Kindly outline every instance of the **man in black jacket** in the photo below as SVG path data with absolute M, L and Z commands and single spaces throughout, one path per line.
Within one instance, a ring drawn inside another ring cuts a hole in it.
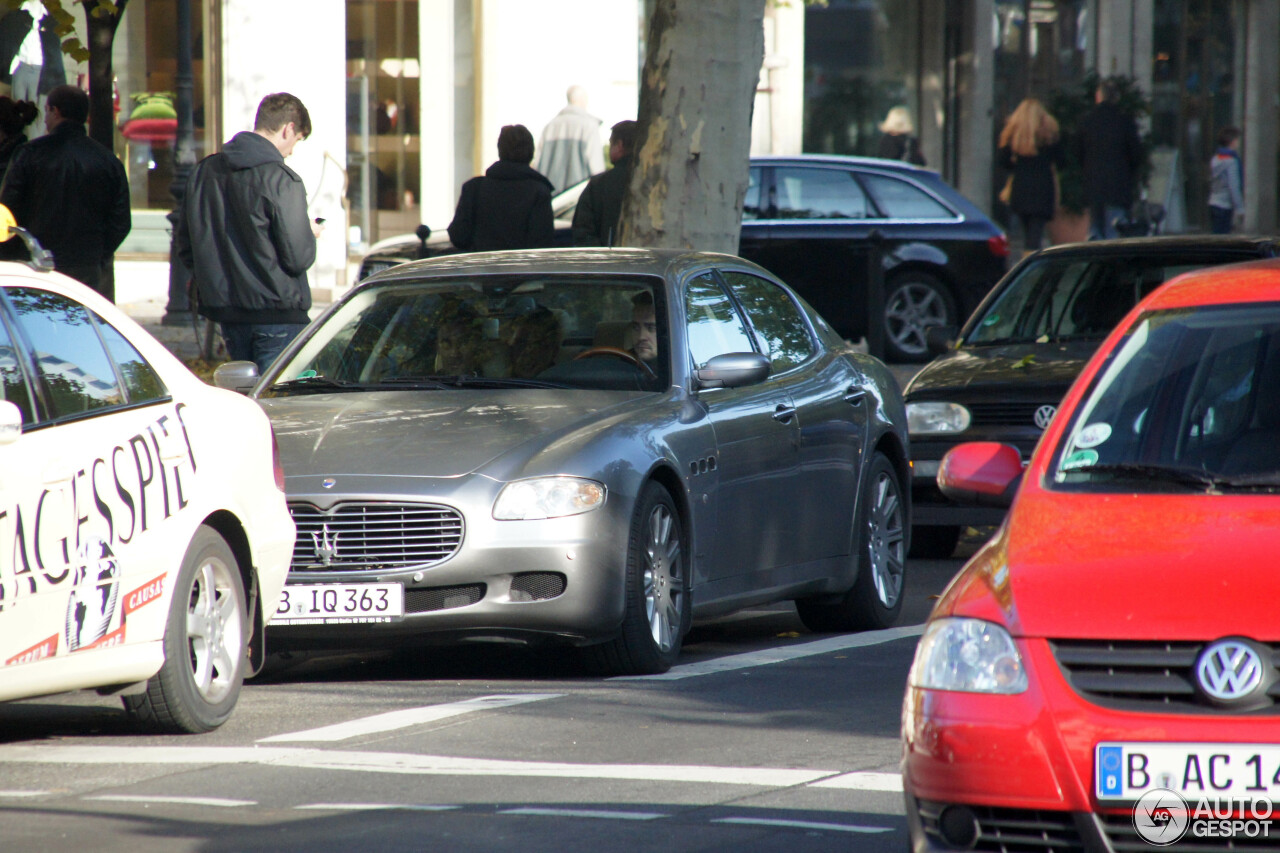
M 629 185 L 632 168 L 634 147 L 638 122 L 625 119 L 612 126 L 609 152 L 612 168 L 591 178 L 579 198 L 575 211 L 572 225 L 574 246 L 612 246 L 617 244 L 619 219 L 623 200 Z
M 1141 161 L 1142 151 L 1136 122 L 1133 117 L 1122 111 L 1118 104 L 1119 90 L 1114 80 L 1104 79 L 1095 92 L 1095 105 L 1081 122 L 1077 154 L 1083 169 L 1084 194 L 1091 213 L 1090 239 L 1115 238 L 1118 234 L 1115 224 L 1116 219 L 1126 219 L 1132 205 L 1136 171 Z
M 197 288 L 199 314 L 218 322 L 231 360 L 253 360 L 262 373 L 309 321 L 311 294 L 307 271 L 315 261 L 319 226 L 310 221 L 302 178 L 284 163 L 297 144 L 312 132 L 308 110 L 298 98 L 285 92 L 265 96 L 258 108 L 253 132 L 239 132 L 220 151 L 201 160 L 190 176 L 176 228 L 175 241 L 179 258 L 191 272 Z
M 534 141 L 531 133 L 524 125 L 508 125 L 501 129 L 498 140 L 499 160 L 491 165 L 483 175 L 470 179 L 463 184 L 454 217 L 447 229 L 453 245 L 463 252 L 539 248 L 552 246 L 554 238 L 554 225 L 550 200 L 552 189 L 550 181 L 530 166 L 534 155 Z
M 47 99 L 45 122 L 47 134 L 21 146 L 11 162 L 0 193 L 0 202 L 10 209 L 18 225 L 28 229 L 44 248 L 53 253 L 55 269 L 92 287 L 108 299 L 114 301 L 114 278 L 111 267 L 114 253 L 131 229 L 131 213 L 128 183 L 123 166 L 111 151 L 88 137 L 85 126 L 89 108 L 88 95 L 76 86 L 62 85 L 51 90 Z

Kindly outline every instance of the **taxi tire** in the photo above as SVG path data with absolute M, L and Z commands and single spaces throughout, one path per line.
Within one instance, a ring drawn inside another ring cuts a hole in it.
M 854 552 L 857 556 L 857 576 L 851 589 L 838 598 L 820 597 L 796 600 L 797 613 L 805 626 L 816 633 L 880 630 L 893 626 L 901 612 L 906 591 L 905 516 L 901 481 L 892 463 L 884 454 L 876 452 L 868 469 L 856 519 Z M 883 594 L 891 593 L 895 583 L 897 592 L 890 604 L 883 601 Z
M 631 523 L 626 566 L 626 591 L 624 617 L 619 635 L 611 641 L 585 647 L 586 663 L 592 671 L 609 675 L 641 675 L 666 673 L 679 657 L 683 636 L 691 622 L 688 549 L 681 516 L 668 490 L 652 480 L 641 491 Z M 659 644 L 654 635 L 655 620 L 666 627 L 666 648 Z M 650 608 L 661 608 L 665 616 L 651 617 Z
M 166 659 L 159 672 L 148 681 L 146 690 L 141 694 L 123 697 L 127 713 L 148 728 L 171 733 L 202 733 L 217 728 L 229 718 L 238 698 L 247 667 L 247 645 L 249 638 L 246 599 L 238 562 L 226 541 L 212 528 L 202 525 L 194 536 L 175 579 L 163 644 Z M 199 628 L 197 635 L 190 632 L 193 624 Z

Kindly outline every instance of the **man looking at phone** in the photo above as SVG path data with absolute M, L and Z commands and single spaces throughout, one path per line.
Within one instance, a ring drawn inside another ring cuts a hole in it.
M 261 374 L 310 320 L 311 293 L 307 272 L 316 259 L 316 240 L 322 225 L 309 219 L 303 179 L 284 163 L 296 145 L 312 132 L 308 110 L 298 98 L 285 92 L 265 96 L 258 106 L 253 132 L 238 132 L 219 152 L 203 159 L 191 173 L 174 235 L 179 256 L 195 280 L 198 313 L 219 323 L 229 358 L 255 361 Z

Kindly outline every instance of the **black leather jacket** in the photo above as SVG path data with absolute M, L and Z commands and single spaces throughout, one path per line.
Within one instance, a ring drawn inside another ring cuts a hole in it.
M 307 323 L 312 296 L 306 272 L 316 260 L 316 239 L 312 231 L 302 179 L 285 164 L 283 156 L 267 138 L 253 132 L 240 132 L 222 150 L 199 161 L 189 179 L 175 231 L 175 244 L 180 260 L 191 272 L 197 287 L 200 314 L 219 322 L 276 323 Z
M 0 202 L 10 209 L 19 225 L 28 229 L 54 257 L 56 267 L 101 264 L 110 258 L 132 228 L 129 190 L 124 167 L 111 151 L 88 137 L 83 124 L 64 120 L 50 133 L 21 145 L 10 163 L 0 195 Z

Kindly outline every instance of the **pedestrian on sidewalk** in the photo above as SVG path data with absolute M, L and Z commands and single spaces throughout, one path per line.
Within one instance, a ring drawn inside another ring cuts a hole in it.
M 114 253 L 131 229 L 130 191 L 123 165 L 114 153 L 88 136 L 85 124 L 89 110 L 89 95 L 74 85 L 56 86 L 47 97 L 45 123 L 47 134 L 20 146 L 8 168 L 0 194 L 0 202 L 10 209 L 18 225 L 27 229 L 53 257 L 56 270 L 83 282 L 114 303 L 114 274 L 112 268 Z
M 35 121 L 39 111 L 35 103 L 31 101 L 13 99 L 7 96 L 0 96 L 0 185 L 18 148 L 29 140 L 24 130 Z
M 306 107 L 296 96 L 278 92 L 261 99 L 252 132 L 240 131 L 220 151 L 199 161 L 189 179 L 175 230 L 176 253 L 195 279 L 198 313 L 218 323 L 230 359 L 255 361 L 261 374 L 308 323 L 311 293 L 307 272 L 317 257 L 317 238 L 322 228 L 308 217 L 305 189 L 301 177 L 284 163 L 298 143 L 310 135 L 313 127 Z
M 1010 171 L 1009 193 L 1006 202 L 1019 217 L 1022 225 L 1024 254 L 1042 248 L 1045 225 L 1055 216 L 1057 204 L 1057 169 L 1064 164 L 1064 155 L 1059 140 L 1059 124 L 1037 98 L 1025 98 L 1008 118 L 998 140 L 998 161 L 1001 166 Z
M 919 140 L 914 134 L 914 125 L 909 108 L 902 106 L 895 106 L 888 111 L 885 119 L 879 127 L 882 134 L 878 142 L 877 157 L 908 162 L 922 167 L 927 164 L 920 148 Z
M 573 241 L 575 246 L 617 246 L 619 221 L 622 204 L 630 182 L 638 123 L 632 120 L 623 120 L 612 126 L 609 153 L 613 168 L 603 173 L 592 177 L 580 196 L 572 221 Z
M 1101 81 L 1095 91 L 1095 105 L 1082 121 L 1077 146 L 1078 161 L 1082 164 L 1085 198 L 1090 210 L 1090 239 L 1117 238 L 1116 220 L 1127 218 L 1132 205 L 1136 173 L 1142 158 L 1142 150 L 1136 120 L 1119 107 L 1119 85 L 1110 78 Z
M 1242 166 L 1238 150 L 1241 133 L 1237 127 L 1229 126 L 1219 131 L 1217 138 L 1217 149 L 1210 162 L 1211 186 L 1208 202 L 1210 209 L 1211 229 L 1214 234 L 1230 234 L 1243 211 L 1242 180 Z
M 544 127 L 539 143 L 536 170 L 547 178 L 555 193 L 568 188 L 605 169 L 602 143 L 600 133 L 602 121 L 587 111 L 588 98 L 586 89 L 579 85 L 573 85 L 566 92 L 567 105 Z
M 550 247 L 554 240 L 554 223 L 550 201 L 552 184 L 531 166 L 534 153 L 534 142 L 531 132 L 523 125 L 508 125 L 501 129 L 497 144 L 499 159 L 486 170 L 485 174 L 468 180 L 462 186 L 454 217 L 447 229 L 454 246 L 463 251 L 483 251 Z

